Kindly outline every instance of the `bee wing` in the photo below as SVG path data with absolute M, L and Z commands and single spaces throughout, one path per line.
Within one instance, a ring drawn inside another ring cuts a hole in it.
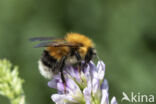
M 40 41 L 53 40 L 65 40 L 63 39 L 59 39 L 55 37 L 36 37 L 28 39 L 31 41 Z
M 71 47 L 81 47 L 82 45 L 81 44 L 77 44 L 71 43 L 64 41 L 54 41 L 50 42 L 43 42 L 35 46 L 34 48 L 45 47 L 62 47 L 66 46 Z

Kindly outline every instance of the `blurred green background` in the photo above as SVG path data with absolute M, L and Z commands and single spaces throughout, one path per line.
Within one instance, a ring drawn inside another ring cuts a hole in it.
M 96 45 L 97 50 L 100 57 L 106 64 L 106 77 L 108 80 L 110 88 L 110 96 L 116 96 L 119 104 L 121 104 L 121 99 L 123 91 L 129 95 L 132 91 L 137 94 L 139 92 L 147 95 L 152 94 L 156 96 L 156 27 L 156 0 L 84 0 L 17 0 L 0 0 L 0 58 L 6 58 L 10 60 L 14 64 L 19 66 L 20 75 L 25 81 L 24 85 L 24 89 L 26 96 L 27 104 L 52 104 L 50 97 L 53 91 L 52 89 L 48 88 L 47 84 L 48 80 L 45 79 L 39 74 L 37 62 L 41 54 L 43 49 L 34 49 L 33 46 L 37 44 L 28 41 L 29 38 L 37 36 L 49 36 L 62 37 L 68 32 L 76 32 L 84 34 L 92 38 Z M 7 99 L 0 97 L 0 104 L 8 104 Z

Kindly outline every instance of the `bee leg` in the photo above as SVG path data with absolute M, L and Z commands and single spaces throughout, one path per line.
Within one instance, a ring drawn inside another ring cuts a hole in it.
M 85 57 L 85 62 L 82 67 L 84 69 L 85 66 L 90 62 L 93 57 L 94 54 L 95 56 L 95 54 L 92 48 L 89 48 L 89 49 Z
M 81 80 L 82 80 L 81 76 L 82 66 L 82 62 L 81 61 L 82 59 L 79 53 L 78 53 L 76 50 L 75 55 L 78 61 L 78 69 Z
M 81 70 L 81 61 L 82 59 L 79 53 L 78 53 L 76 50 L 75 55 L 78 61 L 78 69 L 80 73 Z
M 65 65 L 65 63 L 66 57 L 62 57 L 59 64 L 61 64 L 59 66 L 61 67 L 59 69 L 61 73 L 61 79 L 63 83 L 64 87 L 64 91 L 66 94 L 66 83 L 65 78 L 63 73 L 63 69 Z
M 86 66 L 86 65 L 91 61 L 87 59 L 86 61 L 85 59 L 85 62 L 82 66 L 82 70 L 84 70 Z
M 61 71 L 61 79 L 63 83 L 64 87 L 64 93 L 66 93 L 66 83 L 63 73 L 63 71 Z

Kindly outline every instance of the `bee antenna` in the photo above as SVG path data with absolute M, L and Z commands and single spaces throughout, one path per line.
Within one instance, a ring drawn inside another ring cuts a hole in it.
M 100 63 L 100 65 L 102 65 L 101 60 L 98 55 L 97 58 Z
M 98 60 L 101 60 L 97 54 L 96 56 Z

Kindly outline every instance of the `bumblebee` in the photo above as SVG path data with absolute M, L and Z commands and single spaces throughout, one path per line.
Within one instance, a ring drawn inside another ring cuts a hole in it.
M 84 35 L 77 33 L 67 33 L 64 38 L 56 39 L 58 38 L 48 37 L 36 37 L 31 39 L 31 41 L 40 41 L 42 42 L 35 46 L 35 48 L 44 47 L 46 47 L 44 51 L 43 52 L 42 56 L 38 63 L 39 63 L 39 68 L 41 75 L 42 75 L 46 78 L 52 79 L 55 74 L 61 73 L 61 78 L 63 82 L 64 83 L 65 83 L 65 79 L 63 73 L 63 68 L 67 65 L 75 65 L 79 66 L 78 70 L 80 71 L 89 61 L 93 59 L 94 56 L 96 56 L 96 51 L 93 44 L 92 40 Z M 82 66 L 82 61 L 84 61 L 84 63 Z

